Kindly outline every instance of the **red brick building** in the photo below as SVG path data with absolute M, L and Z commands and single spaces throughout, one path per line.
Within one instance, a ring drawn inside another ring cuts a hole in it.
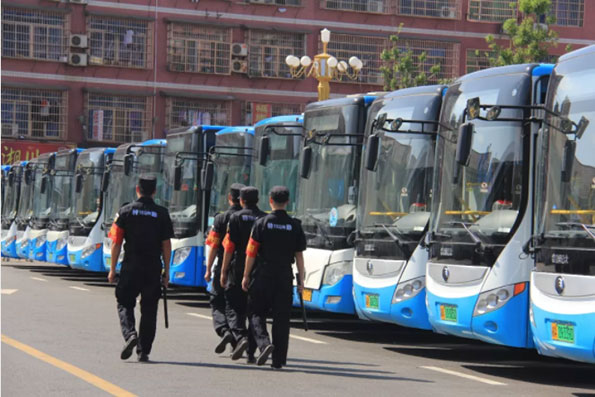
M 249 123 L 267 116 L 300 112 L 306 103 L 316 100 L 316 82 L 313 78 L 292 79 L 285 62 L 286 55 L 314 55 L 321 50 L 319 31 L 325 27 L 332 31 L 329 52 L 342 61 L 355 54 L 363 61 L 364 67 L 357 81 L 331 82 L 331 94 L 342 94 L 382 90 L 379 54 L 388 45 L 388 37 L 403 23 L 400 43 L 417 51 L 426 51 L 429 64 L 440 62 L 442 77 L 454 77 L 486 66 L 486 60 L 475 55 L 475 49 L 487 49 L 484 38 L 487 33 L 499 34 L 502 20 L 514 16 L 508 5 L 511 0 L 7 0 L 2 2 L 2 119 L 3 163 L 6 144 L 15 139 L 40 142 L 73 143 L 81 146 L 106 145 L 164 137 L 166 130 L 188 123 L 237 125 Z M 567 43 L 576 48 L 595 42 L 595 27 L 584 22 L 595 18 L 595 0 L 552 0 L 561 43 L 555 51 L 562 52 Z

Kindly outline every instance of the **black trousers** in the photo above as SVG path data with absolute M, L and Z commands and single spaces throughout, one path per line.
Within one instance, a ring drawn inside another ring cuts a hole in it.
M 220 279 L 221 271 L 219 266 L 217 266 L 212 273 L 212 290 L 210 293 L 209 301 L 212 311 L 213 323 L 215 331 L 219 337 L 222 337 L 225 333 L 230 332 L 230 328 L 226 313 L 226 306 L 225 289 L 220 284 Z
M 141 311 L 141 316 L 138 335 L 137 354 L 141 353 L 150 354 L 156 332 L 157 310 L 159 301 L 161 294 L 161 269 L 128 270 L 122 269 L 116 288 L 117 309 L 119 316 L 122 333 L 125 340 L 132 336 L 137 334 L 135 326 L 135 318 L 134 311 L 136 303 L 136 299 L 140 293 L 141 299 L 140 303 Z
M 266 326 L 266 321 L 267 315 L 271 312 L 273 322 L 272 327 L 272 343 L 275 347 L 273 351 L 272 360 L 274 366 L 286 365 L 287 354 L 288 348 L 293 288 L 291 275 L 285 275 L 276 277 L 263 275 L 257 276 L 249 292 L 250 324 L 255 341 L 258 347 L 261 351 L 271 343 Z
M 248 338 L 249 343 L 248 354 L 252 355 L 256 349 L 256 345 L 254 339 L 252 331 L 247 329 L 246 325 L 247 321 L 247 317 L 248 297 L 247 293 L 242 290 L 241 284 L 236 282 L 225 289 L 226 311 L 226 316 L 231 332 L 234 337 L 235 343 L 239 342 L 243 338 Z

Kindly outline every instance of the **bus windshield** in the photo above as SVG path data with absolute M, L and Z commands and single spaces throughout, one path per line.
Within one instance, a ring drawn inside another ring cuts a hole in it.
M 129 147 L 126 145 L 117 148 L 110 166 L 110 171 L 109 182 L 104 200 L 105 200 L 105 221 L 106 225 L 112 224 L 119 209 L 126 203 L 133 201 L 136 197 L 135 190 L 136 182 L 133 173 L 130 175 L 125 175 L 124 170 L 124 156 L 127 154 Z M 109 226 L 105 228 L 106 236 L 109 230 Z
M 22 173 L 22 166 L 13 166 L 9 172 L 13 175 L 10 177 L 6 176 L 6 181 L 3 187 L 4 193 L 4 200 L 2 204 L 2 224 L 10 224 L 15 219 L 17 212 L 20 182 Z
M 23 176 L 21 180 L 20 191 L 21 189 L 20 199 L 17 216 L 17 222 L 21 223 L 25 223 L 29 221 L 33 214 L 33 196 L 34 184 L 31 180 L 30 183 L 26 183 L 25 176 L 24 178 L 25 172 L 23 168 Z
M 91 150 L 82 151 L 77 161 L 77 174 L 82 175 L 82 181 L 81 192 L 74 192 L 74 215 L 75 223 L 86 228 L 93 226 L 96 222 L 99 216 L 101 203 L 101 182 L 104 169 L 104 150 Z
M 51 197 L 49 198 L 51 205 L 50 218 L 53 230 L 65 230 L 68 225 L 68 220 L 73 213 L 73 182 L 75 154 L 69 151 L 68 153 L 57 153 L 55 159 L 55 164 L 51 180 Z
M 33 219 L 42 223 L 47 222 L 51 211 L 51 206 L 50 193 L 51 189 L 50 178 L 47 178 L 47 184 L 43 193 L 42 192 L 42 181 L 45 176 L 46 178 L 45 169 L 48 163 L 37 163 L 34 171 L 33 214 Z

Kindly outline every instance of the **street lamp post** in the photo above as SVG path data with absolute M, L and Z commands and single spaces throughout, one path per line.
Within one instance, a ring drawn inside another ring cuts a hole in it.
M 343 75 L 354 81 L 358 76 L 363 66 L 362 61 L 354 56 L 350 57 L 348 63 L 344 61 L 339 61 L 333 56 L 327 53 L 327 47 L 330 40 L 330 31 L 325 28 L 320 32 L 321 40 L 323 44 L 323 52 L 314 56 L 314 61 L 309 56 L 305 55 L 300 58 L 293 55 L 286 56 L 285 62 L 289 66 L 292 77 L 297 78 L 304 76 L 311 76 L 318 80 L 318 100 L 325 100 L 329 98 L 330 92 L 330 87 L 329 82 L 334 79 L 340 79 Z M 350 66 L 352 71 L 348 70 Z

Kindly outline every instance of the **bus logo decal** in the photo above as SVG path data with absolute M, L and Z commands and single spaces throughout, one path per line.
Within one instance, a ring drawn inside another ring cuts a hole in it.
M 447 282 L 450 276 L 450 272 L 447 266 L 444 266 L 442 270 L 442 277 L 445 282 Z
M 565 288 L 565 282 L 563 277 L 562 276 L 558 276 L 555 281 L 555 288 L 556 292 L 560 295 L 562 294 Z
M 374 269 L 373 264 L 371 260 L 369 260 L 366 265 L 366 269 L 369 274 L 372 275 Z

